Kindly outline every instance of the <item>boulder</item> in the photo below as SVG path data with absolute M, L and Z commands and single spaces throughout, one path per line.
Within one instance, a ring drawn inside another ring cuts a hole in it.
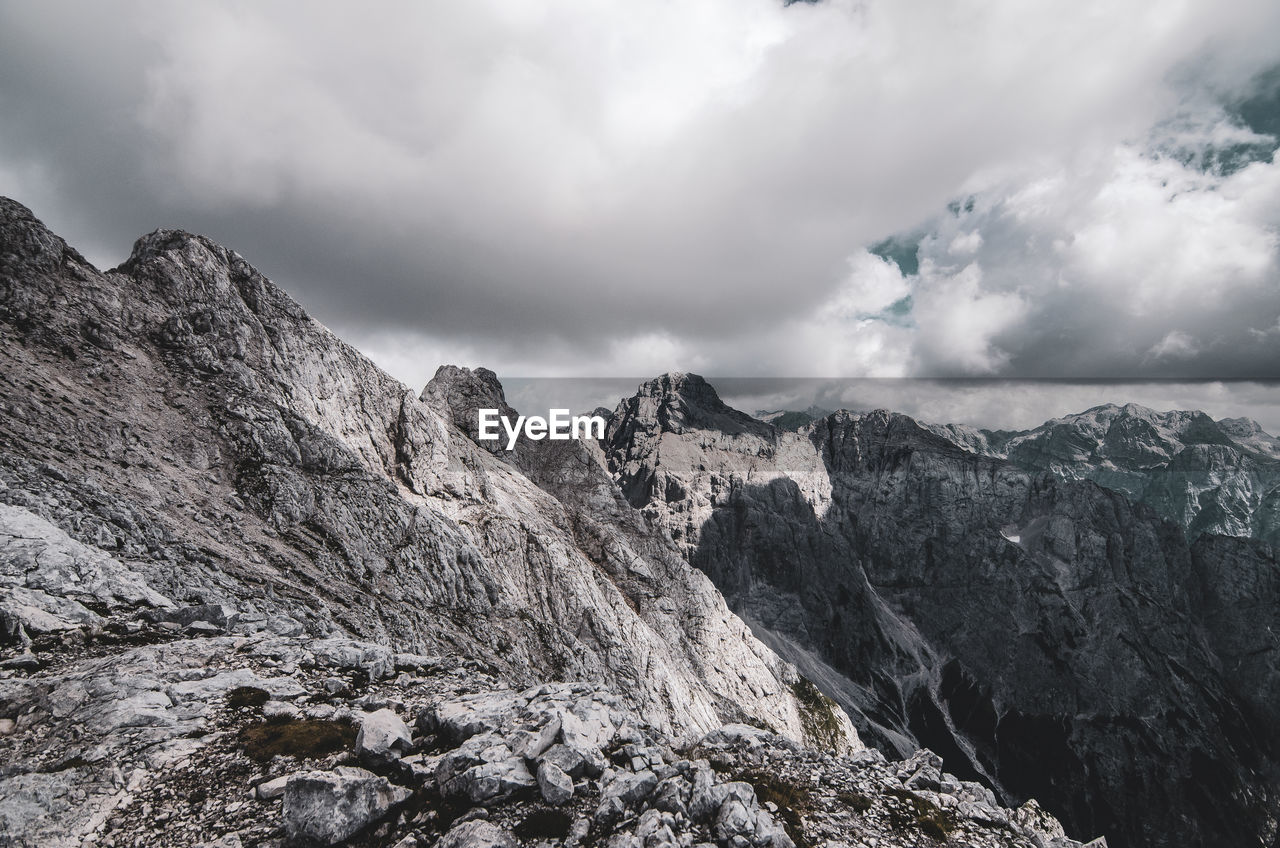
M 381 709 L 365 716 L 355 743 L 357 755 L 363 760 L 378 764 L 387 764 L 393 762 L 406 754 L 412 746 L 412 740 L 408 727 L 392 709 Z
M 268 780 L 258 784 L 255 789 L 256 798 L 264 801 L 273 800 L 282 796 L 289 781 L 291 775 L 286 775 Z
M 397 806 L 409 798 L 411 792 L 363 769 L 352 767 L 340 767 L 331 772 L 307 772 L 292 776 L 285 785 L 283 807 L 285 829 L 291 841 L 304 844 L 308 841 L 325 846 L 336 845 L 381 820 Z
M 471 820 L 456 825 L 440 839 L 437 848 L 517 848 L 517 842 L 511 833 L 485 820 Z
M 501 739 L 493 734 L 483 734 L 472 738 L 458 748 L 441 757 L 435 768 L 434 775 L 441 793 L 448 797 L 464 797 L 477 804 L 499 801 L 519 792 L 536 786 L 537 782 L 526 766 L 524 759 L 513 754 Z
M 567 774 L 554 764 L 545 761 L 538 767 L 537 780 L 542 797 L 547 803 L 558 806 L 567 802 L 573 797 L 574 791 L 573 780 Z
M 656 775 L 651 771 L 646 770 L 638 773 L 619 772 L 605 786 L 602 792 L 602 800 L 616 798 L 628 807 L 636 806 L 647 798 L 655 789 L 658 783 Z

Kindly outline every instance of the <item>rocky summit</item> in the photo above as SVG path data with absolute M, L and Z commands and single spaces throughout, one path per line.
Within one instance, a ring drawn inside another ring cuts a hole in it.
M 840 704 L 753 634 L 679 540 L 635 505 L 599 444 L 557 441 L 492 453 L 473 442 L 468 413 L 477 406 L 506 407 L 494 374 L 445 366 L 421 393 L 409 391 L 333 335 L 235 253 L 191 233 L 161 230 L 139 239 L 124 265 L 100 272 L 16 202 L 0 199 L 0 846 L 52 846 L 561 846 L 775 848 L 822 846 L 1078 846 L 1055 818 L 1032 800 L 1011 805 L 924 749 L 890 757 L 866 747 Z M 1240 652 L 1253 650 L 1225 598 L 1221 615 Z

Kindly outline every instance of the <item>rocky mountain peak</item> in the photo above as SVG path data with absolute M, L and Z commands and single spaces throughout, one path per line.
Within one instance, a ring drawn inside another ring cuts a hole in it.
M 1159 414 L 1154 409 L 1135 403 L 1127 403 L 1120 407 L 1120 411 L 1127 415 L 1148 418 L 1154 417 Z
M 126 274 L 150 260 L 169 258 L 192 249 L 204 251 L 224 264 L 228 264 L 227 259 L 228 251 L 212 239 L 179 229 L 161 228 L 144 235 L 135 240 L 130 255 L 117 269 Z
M 181 230 L 160 229 L 139 238 L 134 244 L 129 258 L 110 273 L 122 275 L 147 287 L 163 302 L 189 310 L 225 310 L 230 308 L 236 313 L 265 321 L 264 331 L 269 335 L 280 329 L 272 326 L 272 318 L 320 327 L 293 298 L 268 279 L 239 254 L 206 237 Z
M 68 247 L 65 241 L 47 229 L 26 206 L 12 199 L 0 196 L 0 245 L 4 246 L 0 257 L 0 268 L 4 273 L 5 282 L 9 282 L 14 271 L 23 266 L 36 270 L 50 271 L 61 267 L 67 259 L 81 265 L 89 265 L 79 253 Z
M 1245 417 L 1236 418 L 1224 418 L 1216 421 L 1220 428 L 1229 435 L 1247 437 L 1260 435 L 1266 433 L 1256 420 Z
M 441 365 L 421 393 L 420 399 L 447 414 L 455 425 L 463 429 L 472 439 L 476 441 L 478 410 L 484 408 L 499 409 L 502 415 L 514 417 L 515 411 L 506 402 L 504 389 L 494 371 L 481 367 L 473 369 L 451 365 Z M 500 450 L 500 444 L 491 442 L 482 442 L 478 442 L 492 450 Z
M 726 405 L 712 385 L 699 375 L 682 373 L 668 373 L 641 383 L 635 396 L 620 404 L 652 420 L 662 431 L 681 432 L 688 430 L 709 430 L 731 435 L 750 435 L 772 440 L 776 432 L 772 426 Z

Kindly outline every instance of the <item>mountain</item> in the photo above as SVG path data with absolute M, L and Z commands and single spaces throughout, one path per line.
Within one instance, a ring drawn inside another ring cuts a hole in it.
M 631 504 L 669 531 L 691 562 L 708 574 L 755 633 L 844 706 L 867 741 L 896 757 L 923 745 L 940 753 L 955 774 L 984 783 L 1008 804 L 1034 795 L 1074 833 L 1105 833 L 1112 846 L 1274 846 L 1280 782 L 1280 606 L 1275 601 L 1280 578 L 1273 548 L 1264 542 L 1203 533 L 1191 544 L 1180 527 L 1116 490 L 1022 466 L 1011 458 L 1034 449 L 1035 439 L 926 426 L 888 411 L 832 414 L 792 434 L 728 408 L 701 377 L 676 373 L 647 382 L 614 410 L 605 441 L 610 467 Z M 1177 422 L 1181 448 L 1127 423 L 1142 444 L 1164 446 L 1146 453 L 1099 436 L 1116 462 L 1178 456 L 1189 447 L 1236 450 L 1206 416 Z M 1069 458 L 1089 453 L 1059 450 L 1060 434 L 1039 451 Z
M 921 749 L 896 762 L 863 745 L 844 710 L 754 636 L 671 535 L 630 504 L 610 472 L 602 444 L 524 441 L 510 454 L 474 440 L 478 407 L 509 408 L 495 373 L 443 365 L 421 393 L 410 392 L 320 325 L 237 254 L 194 234 L 162 230 L 141 238 L 121 267 L 101 273 L 18 203 L 0 198 L 0 846 L 363 846 L 491 848 L 609 845 L 615 848 L 812 848 L 835 841 L 903 848 L 948 839 L 980 848 L 1080 848 L 1034 800 L 1007 808 L 985 786 L 947 773 L 939 756 Z M 1226 607 L 1219 611 L 1240 652 L 1255 650 Z M 697 426 L 737 427 L 735 416 Z
M 702 786 L 702 812 L 644 826 L 727 845 L 747 827 L 756 846 L 785 843 L 754 794 L 676 754 L 728 724 L 750 749 L 786 758 L 821 757 L 869 794 L 865 802 L 840 801 L 840 814 L 881 839 L 913 839 L 923 824 L 900 817 L 919 791 L 972 805 L 945 822 L 979 840 L 992 828 L 972 816 L 1005 817 L 1017 833 L 1054 835 L 1052 820 L 1027 808 L 1017 819 L 930 765 L 924 782 L 884 794 L 875 775 L 899 769 L 864 750 L 845 713 L 750 633 L 675 542 L 623 499 L 594 444 L 491 454 L 467 437 L 467 410 L 503 397 L 492 373 L 444 367 L 420 395 L 407 390 L 318 323 L 238 255 L 198 235 L 161 230 L 141 238 L 121 267 L 101 273 L 15 201 L 0 201 L 0 755 L 0 845 L 189 844 L 226 835 L 219 845 L 301 843 L 360 824 L 361 844 L 424 844 L 490 809 L 499 826 L 566 835 L 579 819 L 592 839 L 633 835 L 658 773 L 677 796 Z M 544 770 L 550 798 L 572 786 L 571 815 L 540 806 Z M 825 807 L 787 825 L 798 839 L 835 812 Z M 344 824 L 326 818 L 339 807 L 354 817 Z M 732 822 L 716 822 L 733 792 Z M 557 772 L 542 765 L 555 747 Z
M 831 410 L 826 410 L 815 406 L 811 406 L 805 410 L 801 411 L 787 410 L 778 410 L 772 411 L 758 410 L 753 417 L 769 423 L 781 430 L 796 431 L 813 422 L 830 414 Z
M 924 426 L 969 451 L 1004 458 L 1028 471 L 1049 471 L 1066 480 L 1091 480 L 1153 507 L 1161 515 L 1183 526 L 1192 536 L 1207 533 L 1256 538 L 1280 544 L 1280 442 L 1248 418 L 1214 420 L 1201 411 L 1158 412 L 1135 404 L 1106 405 L 1051 421 L 1028 431 L 992 431 L 948 425 Z

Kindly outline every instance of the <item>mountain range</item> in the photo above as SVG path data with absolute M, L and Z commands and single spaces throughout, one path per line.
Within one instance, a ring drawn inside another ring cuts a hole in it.
M 1103 834 L 1111 846 L 1276 846 L 1280 799 L 1280 572 L 1275 563 L 1277 441 L 1249 421 L 1105 406 L 1018 434 L 922 423 L 888 412 L 813 411 L 782 428 L 729 408 L 699 376 L 672 373 L 647 381 L 613 410 L 603 442 L 521 442 L 512 453 L 475 439 L 476 409 L 509 409 L 495 373 L 443 365 L 422 392 L 407 389 L 325 328 L 233 251 L 193 234 L 164 229 L 140 238 L 121 267 L 100 272 L 14 200 L 0 200 L 0 597 L 0 845 L 565 845 L 655 846 L 1016 845 L 1063 848 Z
M 979 454 L 1003 458 L 1028 471 L 1047 471 L 1067 480 L 1089 479 L 1153 507 L 1161 515 L 1183 526 L 1192 536 L 1207 533 L 1263 539 L 1274 545 L 1280 540 L 1280 441 L 1248 418 L 1226 418 L 1216 421 L 1199 411 L 1158 412 L 1135 404 L 1107 404 L 1051 421 L 1029 431 L 991 431 L 952 425 L 924 426 L 961 447 Z

